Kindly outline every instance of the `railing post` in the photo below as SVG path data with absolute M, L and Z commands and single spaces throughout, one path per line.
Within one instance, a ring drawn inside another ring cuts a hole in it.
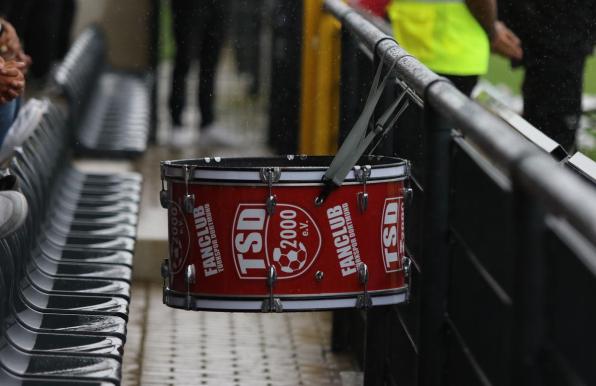
M 516 256 L 514 304 L 514 328 L 512 336 L 512 385 L 534 386 L 542 385 L 538 363 L 540 352 L 543 348 L 545 300 L 545 290 L 546 270 L 542 246 L 544 242 L 544 214 L 537 202 L 523 188 L 523 166 L 525 161 L 531 161 L 531 157 L 527 157 L 515 165 L 522 170 L 513 170 L 514 217 L 516 226 Z
M 420 352 L 418 373 L 420 386 L 436 386 L 442 383 L 442 372 L 445 354 L 445 318 L 447 295 L 449 243 L 448 217 L 450 159 L 451 125 L 426 101 L 424 111 L 424 128 L 426 135 L 426 171 L 424 201 L 423 251 L 421 283 L 420 346 Z M 429 88 L 433 86 L 437 82 L 432 82 Z
M 394 328 L 397 326 L 390 326 L 390 318 L 391 306 L 374 307 L 367 312 L 365 347 L 364 366 L 364 386 L 384 386 L 387 374 L 387 357 L 389 353 L 389 338 L 390 334 L 388 332 L 390 328 Z
M 268 142 L 279 154 L 295 154 L 298 150 L 300 123 L 300 96 L 302 52 L 303 14 L 303 0 L 296 0 L 292 1 L 276 1 L 272 2 L 271 19 L 271 40 L 271 70 L 269 107 Z
M 369 59 L 362 54 L 349 32 L 342 28 L 341 33 L 341 54 L 340 81 L 340 116 L 338 141 L 337 146 L 341 145 L 351 128 L 358 118 L 358 114 L 362 109 L 370 83 L 367 75 L 371 73 Z M 332 317 L 332 332 L 331 347 L 334 352 L 341 352 L 349 349 L 353 352 L 365 346 L 366 328 L 358 325 L 355 320 L 361 317 L 361 312 L 357 310 L 335 310 Z M 369 66 L 363 70 L 363 65 Z M 357 352 L 363 357 L 364 353 Z

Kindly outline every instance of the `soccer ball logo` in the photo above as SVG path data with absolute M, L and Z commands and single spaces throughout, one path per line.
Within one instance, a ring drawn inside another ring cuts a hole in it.
M 299 242 L 298 245 L 299 250 L 290 250 L 286 252 L 282 253 L 281 248 L 275 248 L 273 251 L 273 259 L 280 267 L 282 272 L 286 273 L 291 274 L 298 271 L 302 269 L 306 263 L 307 259 L 307 252 L 305 247 L 302 242 Z

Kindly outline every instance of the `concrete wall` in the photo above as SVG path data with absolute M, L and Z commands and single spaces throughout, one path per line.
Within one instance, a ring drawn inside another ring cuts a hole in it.
M 152 19 L 152 0 L 78 0 L 78 10 L 73 32 L 75 37 L 87 26 L 93 23 L 97 23 L 103 28 L 108 40 L 108 59 L 110 64 L 119 69 L 134 70 L 142 70 L 147 68 L 150 63 L 149 49 L 151 40 L 150 26 Z

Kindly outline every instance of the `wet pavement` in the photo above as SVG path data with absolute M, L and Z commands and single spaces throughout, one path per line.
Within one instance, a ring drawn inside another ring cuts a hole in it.
M 159 264 L 167 254 L 167 213 L 159 204 L 160 178 L 158 161 L 211 156 L 231 157 L 264 156 L 272 154 L 266 143 L 266 118 L 264 97 L 246 97 L 246 82 L 234 72 L 231 59 L 227 51 L 218 78 L 217 125 L 235 140 L 239 146 L 201 145 L 197 129 L 200 117 L 196 107 L 196 71 L 192 72 L 188 82 L 189 106 L 183 116 L 185 139 L 175 144 L 167 112 L 168 78 L 171 67 L 167 64 L 160 69 L 158 143 L 132 166 L 144 175 L 143 194 L 134 267 L 134 278 L 126 347 L 123 365 L 123 385 L 219 385 L 289 385 L 337 385 L 354 386 L 362 383 L 362 374 L 358 372 L 351 357 L 330 352 L 331 313 L 255 314 L 198 312 L 171 309 L 162 304 Z
M 161 286 L 157 284 L 139 283 L 133 287 L 133 297 L 124 364 L 123 385 L 216 385 L 220 386 L 281 385 L 293 386 L 302 385 L 357 385 L 362 382 L 354 371 L 353 359 L 345 354 L 335 354 L 330 351 L 330 313 L 324 312 L 276 314 L 195 312 L 165 308 L 161 300 Z

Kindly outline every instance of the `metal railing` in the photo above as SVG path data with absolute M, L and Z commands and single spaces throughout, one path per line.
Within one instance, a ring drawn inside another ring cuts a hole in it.
M 545 293 L 548 279 L 545 267 L 545 224 L 550 217 L 562 218 L 584 238 L 588 246 L 583 252 L 596 263 L 596 189 L 571 171 L 565 168 L 514 130 L 505 122 L 460 92 L 447 80 L 434 73 L 363 16 L 340 0 L 324 0 L 324 9 L 342 23 L 342 27 L 358 44 L 373 54 L 374 59 L 382 61 L 389 67 L 394 64 L 393 73 L 405 87 L 423 103 L 425 142 L 424 202 L 422 242 L 420 298 L 417 383 L 421 385 L 437 385 L 445 383 L 444 369 L 448 354 L 444 328 L 449 322 L 447 306 L 449 286 L 450 220 L 451 153 L 455 135 L 474 145 L 486 160 L 510 180 L 515 220 L 511 226 L 515 226 L 517 236 L 514 248 L 516 270 L 513 309 L 513 321 L 510 378 L 513 385 L 543 384 L 539 359 L 545 344 Z M 366 384 L 385 384 L 378 375 L 366 374 Z M 478 365 L 475 374 L 487 384 L 492 384 Z
M 589 239 L 596 242 L 596 199 L 594 188 L 563 168 L 529 142 L 520 140 L 520 136 L 513 132 L 507 124 L 459 91 L 445 79 L 437 75 L 408 53 L 382 31 L 340 0 L 325 0 L 324 4 L 327 10 L 341 21 L 343 27 L 347 29 L 390 67 L 395 61 L 394 73 L 401 79 L 419 96 L 429 105 L 427 108 L 444 120 L 448 120 L 468 138 L 481 148 L 489 158 L 503 169 L 513 174 L 519 172 L 519 180 L 527 190 L 549 208 L 568 219 Z M 568 193 L 573 190 L 573 197 Z M 534 167 L 525 164 L 534 164 Z

